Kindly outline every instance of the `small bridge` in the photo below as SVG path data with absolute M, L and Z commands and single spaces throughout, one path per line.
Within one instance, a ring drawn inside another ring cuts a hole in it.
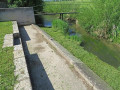
M 63 14 L 77 14 L 79 12 L 62 12 L 60 13 L 43 13 L 35 14 L 35 16 L 44 15 L 53 15 L 60 14 L 60 19 L 64 20 L 63 19 Z
M 66 14 L 76 14 L 81 13 L 76 10 L 80 9 L 80 6 L 84 4 L 86 4 L 87 6 L 88 2 L 82 2 L 78 4 L 78 3 L 71 2 L 69 3 L 70 2 L 63 3 L 62 0 L 60 4 L 60 2 L 58 3 L 59 2 L 47 3 L 46 5 L 46 3 L 42 5 L 32 6 L 34 7 L 34 11 L 38 12 L 39 13 L 35 14 L 35 16 L 44 15 L 54 15 L 59 14 L 60 15 L 60 19 L 64 20 L 63 19 L 63 15 Z M 56 8 L 58 10 L 48 13 L 46 13 L 48 11 L 44 11 L 46 12 L 44 13 L 42 12 L 37 11 L 37 8 L 44 8 L 45 7 L 46 9 L 46 6 L 48 10 L 49 9 Z

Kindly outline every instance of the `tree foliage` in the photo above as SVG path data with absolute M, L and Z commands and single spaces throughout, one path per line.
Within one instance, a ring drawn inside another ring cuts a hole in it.
M 31 7 L 38 6 L 40 7 L 36 9 L 38 10 L 42 10 L 42 6 L 43 2 L 42 0 L 8 0 L 9 6 L 10 7 Z

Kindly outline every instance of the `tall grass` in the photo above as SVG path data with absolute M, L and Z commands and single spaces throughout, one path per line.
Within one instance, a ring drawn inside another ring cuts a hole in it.
M 96 36 L 108 39 L 109 38 L 113 38 L 118 36 L 116 36 L 117 30 L 118 25 L 119 27 L 119 19 L 120 7 L 119 5 L 120 1 L 116 0 L 92 0 L 92 5 L 91 5 L 87 7 L 83 7 L 84 10 L 78 18 L 79 20 L 80 25 L 86 29 L 86 30 L 92 34 L 96 34 Z
M 56 13 L 61 12 L 74 12 L 79 9 L 80 9 L 80 7 L 84 4 L 85 5 L 89 3 L 85 2 L 85 3 L 79 1 L 75 2 L 77 1 L 63 1 L 59 2 L 45 2 L 44 4 L 43 11 L 48 12 L 52 13 L 50 12 L 54 13 L 58 12 Z M 52 7 L 52 8 L 51 9 L 51 7 Z
M 53 20 L 52 25 L 53 30 L 57 32 L 58 31 L 59 31 L 64 34 L 66 38 L 76 41 L 80 42 L 80 44 L 82 40 L 80 39 L 82 38 L 77 35 L 70 36 L 68 33 L 69 27 L 68 23 L 59 19 L 55 19 L 57 20 Z
M 68 24 L 65 22 L 59 19 L 55 19 L 57 20 L 53 20 L 52 25 L 53 28 L 55 28 L 55 30 L 60 30 L 65 33 L 67 33 L 69 28 Z
M 44 9 L 45 12 L 79 12 L 79 14 L 67 15 L 67 17 L 71 17 L 77 19 L 79 21 L 79 25 L 89 33 L 92 35 L 96 36 L 100 38 L 102 38 L 113 41 L 120 42 L 119 37 L 120 39 L 120 22 L 119 24 L 120 18 L 120 1 L 118 0 L 88 0 L 90 1 L 84 0 L 78 0 L 74 1 L 70 1 L 54 2 L 49 2 L 50 5 L 49 6 L 47 1 L 45 4 Z

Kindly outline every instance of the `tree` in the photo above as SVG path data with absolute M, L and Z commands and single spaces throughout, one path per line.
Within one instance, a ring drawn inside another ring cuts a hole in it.
M 15 7 L 28 7 L 38 6 L 40 7 L 34 9 L 41 11 L 42 11 L 43 7 L 42 8 L 43 1 L 41 0 L 8 0 L 8 1 L 10 5 L 10 6 Z

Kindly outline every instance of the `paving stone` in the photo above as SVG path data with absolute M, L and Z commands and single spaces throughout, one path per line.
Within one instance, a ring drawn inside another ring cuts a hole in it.
M 11 22 L 13 23 L 13 36 L 16 38 L 20 37 L 18 26 L 16 21 Z
M 24 79 L 23 81 L 21 81 L 15 85 L 14 90 L 32 90 L 29 78 Z
M 13 40 L 11 39 L 5 39 L 4 41 L 4 45 L 6 45 L 13 44 Z
M 23 79 L 25 78 L 29 78 L 29 76 L 28 72 L 27 67 L 20 67 L 22 68 L 17 71 L 16 70 L 14 74 L 16 74 L 14 75 L 19 77 L 17 77 L 17 81 L 25 80 Z
M 32 90 L 32 88 L 29 75 L 26 62 L 23 51 L 22 45 L 21 44 L 19 45 L 15 45 L 14 48 L 14 64 L 15 66 L 14 75 L 17 76 L 17 82 L 19 82 L 15 84 L 14 89 L 15 90 Z
M 19 45 L 15 45 L 14 47 L 14 51 L 23 50 L 23 48 L 21 44 Z
M 12 47 L 13 45 L 13 35 L 11 34 L 6 34 L 4 38 L 3 48 L 8 47 Z
M 13 52 L 14 54 L 14 59 L 15 59 L 19 58 L 24 57 L 24 53 L 23 50 L 18 50 Z
M 18 33 L 19 33 L 19 31 L 18 26 L 16 21 L 11 22 L 13 23 L 13 32 Z
M 6 40 L 13 39 L 13 34 L 6 34 L 4 38 Z
M 15 71 L 19 71 L 19 70 L 27 67 L 25 57 L 20 57 L 22 58 L 18 58 L 14 60 L 14 65 L 16 66 Z

